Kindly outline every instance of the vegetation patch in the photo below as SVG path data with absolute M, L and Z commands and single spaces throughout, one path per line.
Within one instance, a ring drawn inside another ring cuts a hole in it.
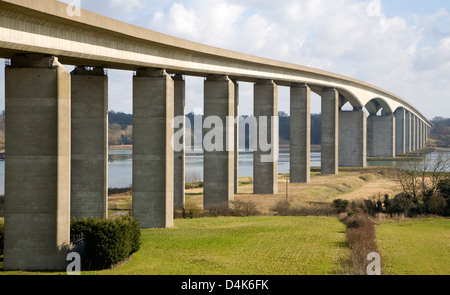
M 102 269 L 111 267 L 127 259 L 133 254 L 137 252 L 140 248 L 141 243 L 140 238 L 141 235 L 139 223 L 135 221 L 132 217 L 126 216 L 121 218 L 111 219 L 89 218 L 71 221 L 71 234 L 74 236 L 83 237 L 83 241 L 84 245 L 81 252 L 83 269 Z
M 376 227 L 377 240 L 377 244 L 381 254 L 385 271 L 389 275 L 449 275 L 450 255 L 450 218 L 423 218 L 421 219 L 411 219 L 403 221 L 385 221 Z
M 347 226 L 346 237 L 348 246 L 350 250 L 348 258 L 341 261 L 342 263 L 344 274 L 359 275 L 367 275 L 367 267 L 369 263 L 367 259 L 369 253 L 378 252 L 376 242 L 375 223 L 367 214 L 348 214 L 341 218 L 342 222 Z
M 329 203 L 322 203 L 298 204 L 294 205 L 293 203 L 286 200 L 281 200 L 275 204 L 275 205 L 272 209 L 276 216 L 337 216 L 338 210 Z
M 4 219 L 2 218 L 0 218 L 0 257 L 3 256 L 4 246 Z
M 0 217 L 4 217 L 5 209 L 4 205 L 5 203 L 5 199 L 4 195 L 0 195 Z
M 175 220 L 175 227 L 171 229 L 148 229 L 142 230 L 142 246 L 139 252 L 133 255 L 133 260 L 126 263 L 119 268 L 97 272 L 88 272 L 88 274 L 146 275 L 329 275 L 338 273 L 339 262 L 345 255 L 345 227 L 337 218 L 325 217 L 249 217 L 241 218 L 237 217 L 182 219 Z

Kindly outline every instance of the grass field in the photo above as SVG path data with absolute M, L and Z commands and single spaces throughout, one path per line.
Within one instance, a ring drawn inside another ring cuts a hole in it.
M 174 229 L 150 229 L 142 230 L 142 246 L 140 251 L 134 254 L 132 259 L 118 268 L 96 272 L 83 272 L 83 274 L 145 275 L 252 275 L 315 275 L 342 274 L 343 270 L 341 262 L 347 258 L 349 253 L 345 237 L 345 225 L 335 217 L 276 217 L 271 209 L 278 201 L 286 199 L 286 175 L 279 175 L 279 195 L 252 195 L 252 179 L 241 178 L 240 194 L 235 195 L 236 200 L 246 202 L 254 202 L 263 216 L 253 217 L 231 217 L 184 219 L 176 219 Z M 441 274 L 450 274 L 450 219 L 439 218 L 398 221 L 378 221 L 376 234 L 378 250 L 382 256 L 385 274 L 422 274 L 426 275 Z M 310 184 L 289 184 L 288 200 L 294 204 L 329 203 L 338 198 L 349 200 L 364 199 L 374 195 L 389 193 L 391 195 L 400 190 L 399 185 L 389 176 L 389 170 L 372 168 L 356 170 L 349 169 L 341 171 L 339 175 L 327 176 L 313 174 Z M 131 193 L 122 193 L 110 197 L 110 214 L 119 214 L 131 208 Z M 201 207 L 203 195 L 202 189 L 189 189 L 187 193 L 187 202 L 190 206 Z M 62 272 L 49 273 L 8 272 L 0 271 L 0 275 L 5 274 L 66 274 Z M 2 262 L 0 257 L 0 269 L 2 269 Z
M 322 275 L 339 273 L 339 262 L 345 255 L 345 227 L 337 218 L 317 217 L 250 217 L 246 218 L 208 218 L 179 220 L 175 220 L 175 228 L 166 230 L 150 229 L 142 231 L 142 247 L 140 251 L 134 254 L 133 259 L 120 267 L 115 269 L 96 272 L 88 272 L 84 274 L 145 275 L 294 275 Z
M 397 222 L 391 221 L 381 223 L 377 228 L 376 234 L 378 247 L 381 253 L 386 274 L 391 275 L 450 275 L 450 219 L 440 218 L 429 218 L 423 219 L 401 221 Z

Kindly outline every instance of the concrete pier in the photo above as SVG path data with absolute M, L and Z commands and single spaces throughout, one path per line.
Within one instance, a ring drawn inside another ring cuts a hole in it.
M 395 117 L 391 114 L 386 114 L 382 116 L 378 116 L 371 114 L 367 119 L 367 153 L 368 157 L 395 157 Z
M 424 138 L 424 124 L 422 120 L 420 120 L 420 131 L 419 129 L 420 135 L 420 147 L 423 148 L 424 148 L 424 143 L 425 145 Z
M 220 206 L 228 206 L 234 199 L 234 140 L 235 84 L 226 76 L 221 76 L 209 75 L 205 81 L 204 86 L 204 126 L 203 130 L 204 146 L 204 209 L 208 209 Z
M 407 111 L 405 113 L 405 152 L 411 152 L 412 148 L 411 147 L 411 113 Z
M 76 67 L 71 74 L 71 92 L 72 98 L 71 111 L 72 115 L 71 168 L 71 217 L 77 219 L 86 217 L 97 217 L 102 218 L 107 216 L 108 204 L 108 78 L 101 67 L 88 70 L 82 67 Z
M 132 203 L 133 215 L 140 223 L 142 228 L 165 228 L 173 226 L 173 196 L 174 154 L 172 145 L 173 131 L 171 124 L 174 117 L 174 80 L 163 70 L 139 69 L 133 80 L 133 199 Z
M 291 115 L 290 120 L 290 183 L 310 183 L 310 171 L 311 131 L 310 98 L 310 88 L 305 84 L 293 84 L 290 89 L 290 111 Z
M 338 174 L 339 154 L 339 94 L 335 88 L 324 88 L 322 91 L 322 97 L 321 101 L 322 107 L 322 125 L 321 158 L 321 173 L 326 175 L 329 174 Z
M 183 146 L 182 150 L 174 151 L 174 173 L 173 177 L 174 181 L 174 207 L 177 209 L 185 209 L 185 161 L 186 133 L 185 129 L 186 125 L 185 108 L 185 81 L 182 75 L 176 75 L 173 77 L 174 83 L 174 116 L 176 117 L 183 118 L 182 126 L 174 126 L 174 133 L 178 133 L 181 132 L 181 136 L 179 144 Z
M 339 167 L 366 167 L 367 165 L 366 147 L 367 137 L 366 130 L 367 120 L 365 112 L 359 109 L 354 111 L 343 111 L 339 112 Z
M 395 111 L 394 116 L 395 116 L 396 140 L 395 139 L 396 145 L 396 155 L 400 155 L 405 154 L 406 150 L 406 113 L 404 109 L 403 108 L 399 108 L 399 109 Z
M 6 67 L 5 79 L 6 115 L 6 146 L 5 179 L 5 225 L 4 270 L 30 270 L 65 269 L 67 248 L 70 242 L 70 217 L 71 117 L 70 113 L 71 105 L 70 75 L 55 57 L 27 56 L 17 56 L 12 59 L 11 66 Z
M 278 151 L 279 147 L 278 104 L 278 86 L 271 80 L 261 80 L 254 84 L 254 113 L 257 123 L 257 145 L 254 151 L 253 171 L 254 179 L 254 194 L 278 194 Z
M 417 150 L 416 133 L 416 119 L 415 115 L 411 114 L 411 151 L 413 151 Z
M 415 117 L 415 144 L 416 150 L 419 150 L 421 148 L 420 145 L 420 119 L 417 117 Z
M 239 137 L 239 123 L 240 119 L 239 114 L 239 85 L 237 81 L 233 81 L 233 82 L 235 86 L 235 95 L 234 106 L 235 108 L 234 113 L 235 119 L 236 117 L 234 128 L 234 193 L 237 194 L 239 193 L 239 148 L 240 144 Z

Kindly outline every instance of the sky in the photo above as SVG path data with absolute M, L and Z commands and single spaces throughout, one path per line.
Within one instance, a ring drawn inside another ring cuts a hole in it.
M 437 116 L 450 117 L 450 0 L 297 0 L 184 0 L 65 0 L 64 2 L 79 5 L 84 9 L 149 29 L 181 38 L 226 49 L 324 70 L 358 79 L 380 87 L 401 97 L 411 103 L 430 119 Z M 109 110 L 132 113 L 132 72 L 109 70 Z M 203 103 L 203 78 L 186 77 L 186 112 L 202 113 Z M 250 83 L 240 83 L 240 114 L 253 114 L 253 89 Z M 289 113 L 289 88 L 279 86 L 279 110 Z M 4 69 L 0 70 L 0 109 L 4 109 Z M 320 97 L 313 95 L 311 112 L 320 114 Z

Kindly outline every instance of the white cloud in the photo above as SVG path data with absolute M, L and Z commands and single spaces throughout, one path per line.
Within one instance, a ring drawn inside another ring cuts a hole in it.
M 367 12 L 368 0 L 207 0 L 110 0 L 102 0 L 92 1 L 82 0 L 82 8 L 147 27 L 153 30 L 198 42 L 227 49 L 318 68 L 353 77 L 376 85 L 403 97 L 431 117 L 442 114 L 433 106 L 449 100 L 448 79 L 450 75 L 450 13 L 445 7 L 428 14 L 412 14 L 400 17 L 390 12 L 390 18 L 384 12 L 379 16 L 370 16 Z M 195 98 L 195 107 L 201 107 L 202 90 L 198 83 L 194 83 L 194 89 L 188 94 Z
M 123 13 L 128 14 L 133 12 L 137 10 L 138 9 L 145 7 L 144 6 L 143 0 L 109 0 L 111 7 L 120 9 Z
M 402 96 L 430 116 L 436 115 L 429 102 L 423 102 L 424 90 L 431 88 L 430 93 L 440 91 L 445 94 L 447 88 L 437 89 L 431 82 L 448 75 L 450 55 L 448 48 L 450 42 L 442 32 L 443 25 L 437 26 L 436 23 L 450 18 L 447 9 L 441 9 L 430 15 L 412 15 L 412 20 L 396 16 L 388 17 L 382 12 L 380 16 L 371 16 L 366 12 L 370 1 L 346 0 L 304 0 L 290 1 L 248 0 L 244 2 L 236 0 L 217 0 L 211 1 L 188 0 L 174 3 L 166 10 L 154 12 L 152 25 L 158 31 L 199 42 L 228 49 L 309 66 L 330 71 L 360 79 Z M 424 85 L 424 79 L 430 82 Z M 430 99 L 439 99 L 434 96 Z

